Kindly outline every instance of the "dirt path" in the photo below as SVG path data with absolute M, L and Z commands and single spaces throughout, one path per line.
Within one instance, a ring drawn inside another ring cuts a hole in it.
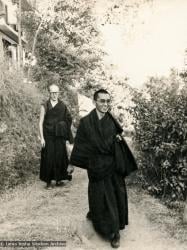
M 44 190 L 44 184 L 37 180 L 33 184 L 26 187 L 18 187 L 11 193 L 4 194 L 0 200 L 1 204 L 0 213 L 0 240 L 63 240 L 67 241 L 66 247 L 56 248 L 58 247 L 45 248 L 46 250 L 73 249 L 111 249 L 109 243 L 101 239 L 94 231 L 90 222 L 84 217 L 88 210 L 87 199 L 87 177 L 85 172 L 76 168 L 73 181 L 62 187 L 55 188 L 51 190 Z M 176 226 L 176 220 L 171 217 L 167 209 L 161 205 L 154 199 L 130 186 L 129 188 L 130 224 L 125 232 L 121 232 L 121 245 L 120 249 L 133 250 L 185 250 L 185 243 L 170 237 L 165 230 L 166 219 L 171 225 Z M 158 213 L 160 217 L 160 222 L 155 223 L 153 215 L 158 219 Z M 184 230 L 178 233 L 183 233 L 185 238 Z M 37 248 L 28 248 L 32 250 Z M 12 248 L 5 248 L 7 250 Z

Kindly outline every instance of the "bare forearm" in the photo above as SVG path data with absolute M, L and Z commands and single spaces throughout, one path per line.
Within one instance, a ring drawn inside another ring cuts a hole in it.
M 45 110 L 43 106 L 41 106 L 40 116 L 39 123 L 39 131 L 41 143 L 42 147 L 45 147 L 45 142 L 43 132 L 43 124 L 44 120 Z
M 39 134 L 41 139 L 44 139 L 43 130 L 43 123 L 39 122 Z

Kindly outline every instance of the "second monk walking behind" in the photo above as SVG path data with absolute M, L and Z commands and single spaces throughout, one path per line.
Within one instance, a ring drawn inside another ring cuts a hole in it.
M 42 148 L 41 154 L 40 175 L 41 180 L 47 183 L 47 188 L 51 188 L 51 180 L 55 180 L 58 187 L 63 184 L 62 180 L 71 179 L 71 175 L 68 175 L 67 169 L 68 165 L 68 159 L 66 147 L 66 140 L 70 141 L 71 144 L 73 140 L 71 131 L 71 127 L 72 119 L 70 114 L 65 104 L 58 99 L 59 93 L 59 87 L 54 84 L 49 86 L 49 91 L 50 97 L 48 101 L 41 106 L 40 119 L 39 125 L 41 142 Z

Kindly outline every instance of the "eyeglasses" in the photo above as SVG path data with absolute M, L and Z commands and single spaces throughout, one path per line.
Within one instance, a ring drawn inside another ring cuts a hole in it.
M 50 92 L 50 94 L 59 94 L 59 92 Z
M 111 103 L 111 100 L 109 99 L 100 99 L 96 101 L 101 103 L 102 104 L 106 104 L 104 103 L 109 104 Z

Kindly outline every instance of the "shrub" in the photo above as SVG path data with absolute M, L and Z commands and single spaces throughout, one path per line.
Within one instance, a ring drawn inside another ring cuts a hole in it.
M 139 173 L 143 186 L 147 188 L 152 193 L 160 197 L 167 197 L 174 200 L 179 199 L 184 199 L 186 187 L 185 181 L 187 169 L 187 160 L 186 156 L 187 148 L 187 93 L 186 82 L 184 78 L 180 78 L 173 70 L 169 78 L 151 78 L 142 92 L 135 92 L 133 99 L 135 106 L 129 110 L 134 118 L 134 122 L 135 134 L 134 138 L 138 155 L 138 160 L 140 169 Z
M 38 135 L 38 123 L 39 105 L 41 98 L 41 96 L 38 91 L 32 84 L 24 83 L 22 73 L 14 70 L 7 70 L 5 66 L 1 65 L 2 73 L 0 80 L 0 86 L 1 90 L 0 97 L 0 184 L 0 190 L 4 189 L 8 187 L 12 187 L 21 182 L 23 182 L 32 174 L 38 172 L 39 142 L 37 137 Z

